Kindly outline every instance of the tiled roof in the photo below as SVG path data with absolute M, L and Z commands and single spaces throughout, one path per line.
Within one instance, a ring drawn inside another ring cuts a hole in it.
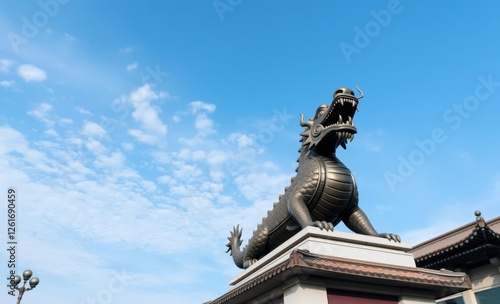
M 420 268 L 405 267 L 363 262 L 353 260 L 341 259 L 331 259 L 326 257 L 320 258 L 312 258 L 303 253 L 304 257 L 302 259 L 303 263 L 312 268 L 322 269 L 340 274 L 380 279 L 393 286 L 403 283 L 413 283 L 427 285 L 431 285 L 451 287 L 462 287 L 466 288 L 468 285 L 468 278 L 462 273 L 457 273 L 446 271 L 438 271 Z
M 461 227 L 414 247 L 410 252 L 413 253 L 417 266 L 436 269 L 445 268 L 449 269 L 466 268 L 467 264 L 480 262 L 480 259 L 485 259 L 496 256 L 500 253 L 500 216 L 487 222 L 482 218 L 480 212 L 476 212 L 476 221 Z
M 258 276 L 252 280 L 238 287 L 231 290 L 222 296 L 215 300 L 207 303 L 208 304 L 212 304 L 233 303 L 229 302 L 229 301 L 259 285 L 275 277 L 289 268 L 289 261 L 284 261 L 286 262 L 281 263 L 265 273 Z M 235 303 L 239 302 L 234 302 Z
M 212 304 L 233 303 L 242 303 L 242 300 L 236 301 L 237 297 L 257 288 L 260 284 L 268 284 L 268 290 L 283 284 L 285 279 L 295 275 L 310 275 L 327 279 L 338 279 L 369 283 L 380 285 L 406 287 L 429 291 L 441 296 L 449 290 L 453 293 L 465 290 L 470 288 L 470 280 L 466 274 L 447 271 L 438 271 L 420 268 L 396 266 L 385 264 L 367 262 L 314 254 L 301 250 L 294 250 L 288 260 L 276 266 L 246 283 L 231 290 L 220 298 L 208 303 Z

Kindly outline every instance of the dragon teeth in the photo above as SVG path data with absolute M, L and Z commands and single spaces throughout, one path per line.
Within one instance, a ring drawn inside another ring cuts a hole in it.
M 343 124 L 343 120 L 341 115 L 339 113 L 339 122 L 338 120 L 339 124 Z

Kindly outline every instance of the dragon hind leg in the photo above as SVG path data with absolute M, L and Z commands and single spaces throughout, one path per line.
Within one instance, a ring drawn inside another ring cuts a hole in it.
M 256 262 L 260 257 L 263 253 L 266 247 L 268 240 L 269 231 L 266 225 L 262 224 L 258 226 L 257 230 L 249 241 L 248 245 L 247 245 L 243 264 L 243 268 L 247 268 Z

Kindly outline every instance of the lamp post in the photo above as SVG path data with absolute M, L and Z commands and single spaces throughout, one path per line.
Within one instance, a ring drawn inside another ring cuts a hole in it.
M 36 277 L 31 278 L 33 274 L 34 273 L 30 270 L 24 270 L 23 275 L 24 282 L 22 286 L 23 287 L 17 287 L 21 281 L 21 277 L 17 275 L 14 278 L 11 282 L 15 289 L 19 290 L 19 293 L 16 304 L 20 304 L 23 295 L 25 291 L 28 291 L 33 289 L 38 285 L 40 280 Z M 25 286 L 28 281 L 29 279 L 29 283 L 30 287 L 26 288 Z

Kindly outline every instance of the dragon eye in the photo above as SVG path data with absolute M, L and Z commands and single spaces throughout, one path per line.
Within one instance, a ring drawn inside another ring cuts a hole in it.
M 322 110 L 318 112 L 317 117 L 319 117 L 326 111 Z

